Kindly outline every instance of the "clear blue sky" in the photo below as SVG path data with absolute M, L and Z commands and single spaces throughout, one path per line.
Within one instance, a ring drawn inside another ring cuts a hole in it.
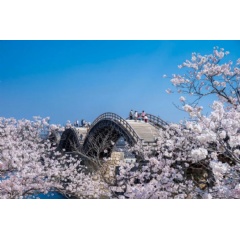
M 204 54 L 211 53 L 214 46 L 222 47 L 231 52 L 229 58 L 234 60 L 240 57 L 240 41 L 138 41 L 95 41 L 0 41 L 0 116 L 32 119 L 32 116 L 50 117 L 52 123 L 58 123 L 63 124 L 68 120 L 74 121 L 82 118 L 92 122 L 99 114 L 110 111 L 126 118 L 130 109 L 144 111 L 162 117 L 165 121 L 177 122 L 185 117 L 184 113 L 176 109 L 172 103 L 178 103 L 179 95 L 169 95 L 164 91 L 171 86 L 169 79 L 163 79 L 163 74 L 171 75 L 180 71 L 177 66 L 187 59 L 191 59 L 191 52 L 197 52 Z M 202 105 L 207 106 L 210 102 L 205 101 Z

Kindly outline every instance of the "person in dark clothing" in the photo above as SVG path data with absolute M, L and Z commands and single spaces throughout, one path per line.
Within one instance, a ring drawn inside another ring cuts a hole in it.
M 82 127 L 85 127 L 86 123 L 87 122 L 83 119 L 82 118 L 81 123 Z

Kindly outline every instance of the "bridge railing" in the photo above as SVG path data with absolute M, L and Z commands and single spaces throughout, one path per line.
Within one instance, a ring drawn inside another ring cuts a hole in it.
M 91 130 L 99 121 L 104 120 L 110 120 L 119 123 L 123 126 L 124 126 L 127 131 L 129 132 L 136 142 L 143 140 L 137 135 L 135 131 L 130 125 L 127 121 L 118 115 L 114 113 L 108 112 L 102 114 L 94 120 L 94 121 L 91 125 L 89 131 L 90 132 Z
M 158 127 L 163 127 L 163 128 L 169 125 L 166 121 L 162 120 L 162 119 L 151 114 L 146 114 L 148 118 L 148 121 L 154 125 Z

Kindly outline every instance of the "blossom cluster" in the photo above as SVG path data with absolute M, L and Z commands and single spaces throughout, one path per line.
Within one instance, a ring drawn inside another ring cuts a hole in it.
M 187 69 L 185 74 L 173 74 L 171 79 L 171 83 L 177 88 L 178 92 L 188 94 L 195 97 L 193 101 L 199 100 L 201 98 L 210 94 L 215 94 L 223 101 L 229 104 L 232 104 L 236 106 L 240 103 L 239 93 L 240 79 L 240 70 L 239 65 L 240 59 L 237 59 L 235 64 L 230 60 L 225 60 L 230 53 L 222 48 L 215 47 L 212 54 L 202 56 L 204 55 L 193 53 L 191 60 L 187 60 L 178 66 L 181 69 Z M 172 93 L 172 90 L 168 89 L 168 93 Z

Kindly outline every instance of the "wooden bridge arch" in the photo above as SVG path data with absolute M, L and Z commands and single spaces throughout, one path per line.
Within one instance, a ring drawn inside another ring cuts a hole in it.
M 102 114 L 95 119 L 83 140 L 76 128 L 70 128 L 65 130 L 62 134 L 57 150 L 61 151 L 63 148 L 67 152 L 79 151 L 83 153 L 88 156 L 94 157 L 95 156 L 101 157 L 105 156 L 109 156 L 115 144 L 120 137 L 123 137 L 127 143 L 131 146 L 139 142 L 143 143 L 148 144 L 154 143 L 158 134 L 159 128 L 165 128 L 168 124 L 160 118 L 150 114 L 147 114 L 148 118 L 148 123 L 140 121 L 131 120 L 127 120 L 114 113 L 108 112 Z

